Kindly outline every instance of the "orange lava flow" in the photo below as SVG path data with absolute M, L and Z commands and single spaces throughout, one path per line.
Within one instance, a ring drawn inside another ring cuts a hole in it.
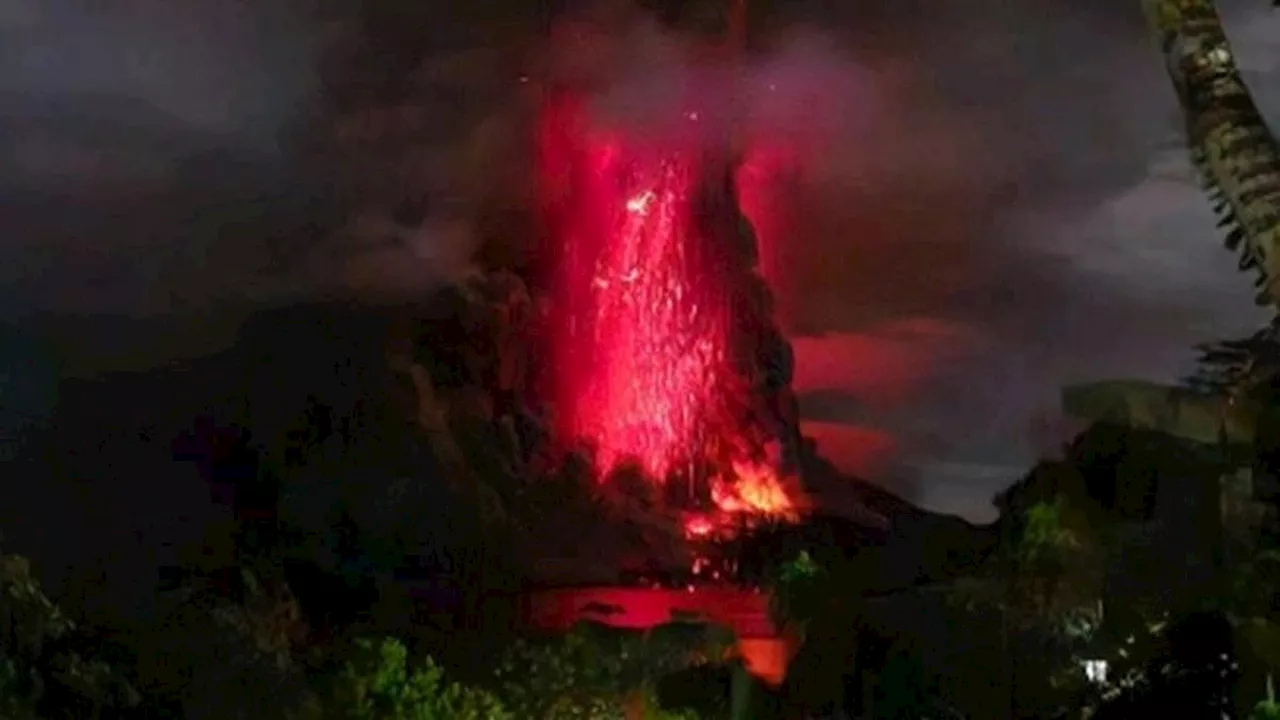
M 718 481 L 712 487 L 712 498 L 717 508 L 725 512 L 764 515 L 790 516 L 795 508 L 790 494 L 773 468 L 764 465 L 735 462 L 733 466 L 732 482 Z
M 594 127 L 576 98 L 563 96 L 545 108 L 540 139 L 541 179 L 548 240 L 550 321 L 544 332 L 550 371 L 547 390 L 554 417 L 554 431 L 562 441 L 590 445 L 599 478 L 633 462 L 655 483 L 701 477 L 716 507 L 724 513 L 787 514 L 793 505 L 776 470 L 752 455 L 761 433 L 743 413 L 741 398 L 751 390 L 730 358 L 735 327 L 735 267 L 726 256 L 730 244 L 703 231 L 698 212 L 704 167 L 694 144 L 672 137 L 637 140 L 621 132 Z

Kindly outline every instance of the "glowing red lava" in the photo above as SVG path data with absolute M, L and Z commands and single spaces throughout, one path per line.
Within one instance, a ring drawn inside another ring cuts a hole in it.
M 554 428 L 560 439 L 590 443 L 601 479 L 626 462 L 634 462 L 658 484 L 676 477 L 702 479 L 718 509 L 732 513 L 787 513 L 793 506 L 776 469 L 751 456 L 760 434 L 740 410 L 742 397 L 750 390 L 729 358 L 734 327 L 734 281 L 725 258 L 728 244 L 703 230 L 698 211 L 704 168 L 695 144 L 671 137 L 638 140 L 618 131 L 593 126 L 579 101 L 564 95 L 545 109 L 540 143 L 541 172 L 552 265 L 548 283 L 553 321 L 547 331 Z
M 606 474 L 628 458 L 638 462 L 646 473 L 662 480 L 681 469 L 706 431 L 707 409 L 714 402 L 724 353 L 723 318 L 716 316 L 714 278 L 708 277 L 694 255 L 691 222 L 697 169 L 696 158 L 683 153 L 639 152 L 616 137 L 592 131 L 570 107 L 561 107 L 558 120 L 574 126 L 576 138 L 560 138 L 582 146 L 566 148 L 581 165 L 567 169 L 575 175 L 560 229 L 560 268 L 556 307 L 559 336 L 553 340 L 557 383 L 556 412 L 562 435 L 592 441 L 599 469 Z

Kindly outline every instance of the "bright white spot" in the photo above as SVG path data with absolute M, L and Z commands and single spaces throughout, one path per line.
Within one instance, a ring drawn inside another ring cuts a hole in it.
M 1086 660 L 1082 662 L 1087 679 L 1091 682 L 1097 684 L 1105 684 L 1108 666 L 1106 660 Z
M 626 205 L 627 211 L 633 214 L 645 214 L 656 197 L 652 191 L 648 191 L 628 200 Z

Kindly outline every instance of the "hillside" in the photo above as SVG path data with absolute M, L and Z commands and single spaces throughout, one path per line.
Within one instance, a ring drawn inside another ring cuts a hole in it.
M 566 488 L 536 485 L 537 413 L 527 406 L 520 408 L 518 452 L 494 454 L 511 437 L 508 427 L 492 417 L 482 379 L 500 351 L 478 328 L 495 301 L 446 292 L 419 307 L 370 308 L 335 303 L 298 306 L 257 314 L 240 327 L 235 343 L 220 352 L 142 371 L 111 373 L 88 379 L 63 379 L 47 429 L 31 437 L 0 491 L 0 526 L 5 528 L 6 545 L 46 560 L 42 568 L 69 568 L 65 580 L 87 566 L 128 564 L 140 567 L 106 574 L 134 586 L 158 565 L 178 560 L 183 547 L 202 542 L 201 533 L 229 520 L 233 509 L 217 503 L 199 464 L 175 455 L 175 440 L 205 427 L 245 428 L 263 463 L 281 473 L 282 519 L 316 533 L 325 532 L 338 504 L 353 504 L 367 526 L 393 523 L 382 507 L 408 483 L 424 498 L 442 484 L 462 506 L 493 507 L 521 529 L 523 556 L 561 566 L 554 574 L 566 582 L 564 563 L 596 578 L 626 557 L 649 553 L 675 561 L 679 555 L 653 544 L 670 542 L 671 527 L 634 527 L 609 541 L 583 543 L 581 526 L 569 536 L 553 515 Z M 804 480 L 838 501 L 842 520 L 879 544 L 894 540 L 891 565 L 905 567 L 937 564 L 923 559 L 926 547 L 939 553 L 937 541 L 963 543 L 970 526 L 957 519 L 927 513 L 865 481 L 840 476 L 830 465 L 809 453 Z M 432 381 L 431 398 L 392 360 L 407 348 Z M 62 542 L 91 528 L 102 543 Z M 395 503 L 406 513 L 413 506 L 403 498 Z M 440 427 L 429 427 L 431 416 L 446 420 Z M 428 502 L 432 515 L 449 510 Z

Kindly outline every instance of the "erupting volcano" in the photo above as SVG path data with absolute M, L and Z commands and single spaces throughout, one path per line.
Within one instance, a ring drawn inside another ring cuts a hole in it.
M 565 94 L 544 108 L 540 154 L 547 236 L 549 315 L 545 334 L 550 370 L 546 385 L 557 437 L 564 444 L 589 446 L 600 479 L 634 463 L 654 483 L 690 488 L 687 498 L 695 505 L 711 503 L 720 513 L 790 515 L 795 511 L 795 493 L 787 488 L 777 431 L 761 418 L 751 349 L 759 344 L 738 337 L 757 325 L 758 308 L 751 307 L 751 257 L 744 261 L 742 248 L 726 237 L 725 222 L 715 222 L 715 192 L 725 187 L 723 166 L 701 149 L 694 133 L 635 134 L 595 125 L 579 99 Z M 728 234 L 737 233 L 739 218 L 734 216 Z M 683 120 L 696 124 L 698 115 L 690 112 Z

